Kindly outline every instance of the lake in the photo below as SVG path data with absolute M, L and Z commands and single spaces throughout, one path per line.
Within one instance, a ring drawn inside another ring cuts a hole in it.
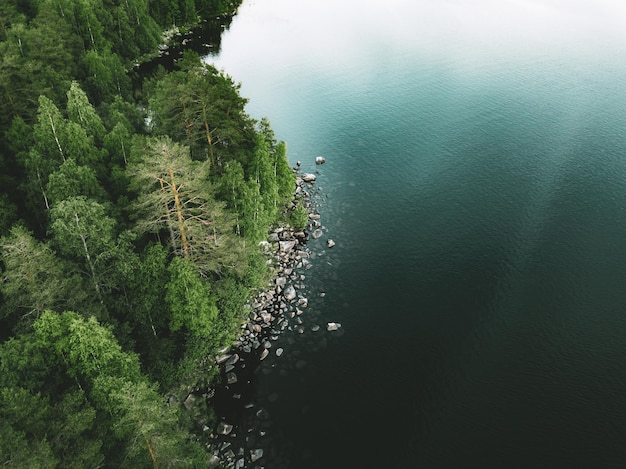
M 305 281 L 311 298 L 302 319 L 305 332 L 283 333 L 274 346 L 286 350 L 281 357 L 270 356 L 254 374 L 255 408 L 266 409 L 261 427 L 242 428 L 265 453 L 259 463 L 268 468 L 591 468 L 626 467 L 626 27 L 626 5 L 616 1 L 514 0 L 341 0 L 246 0 L 222 40 L 220 56 L 206 58 L 242 83 L 241 94 L 250 99 L 248 110 L 254 118 L 269 117 L 278 138 L 287 141 L 289 160 L 316 174 L 324 237 L 310 243 L 315 255 Z M 327 322 L 342 323 L 340 331 L 327 331 Z M 317 155 L 326 156 L 327 164 L 315 166 Z M 337 242 L 333 249 L 324 248 L 327 238 Z

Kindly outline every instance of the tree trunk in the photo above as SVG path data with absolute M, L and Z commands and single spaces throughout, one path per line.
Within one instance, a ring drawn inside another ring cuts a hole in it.
M 189 258 L 189 254 L 187 241 L 183 217 L 182 212 L 182 207 L 180 201 L 178 189 L 175 183 L 173 170 L 171 166 L 168 169 L 170 177 L 172 190 L 174 195 L 175 208 L 178 220 L 179 228 L 181 236 L 181 242 L 184 256 L 185 260 Z
M 170 211 L 168 206 L 166 202 L 165 210 L 167 219 L 167 223 L 168 229 L 170 233 L 170 238 L 173 250 L 175 252 L 177 251 L 177 247 L 176 242 L 174 230 L 173 231 Z M 163 181 L 162 179 L 159 179 L 159 181 L 162 193 L 165 194 L 165 190 L 164 186 Z
M 90 269 L 91 274 L 93 283 L 99 300 L 102 305 L 103 299 L 101 293 L 100 288 L 94 266 L 90 256 L 89 250 L 87 245 L 86 240 L 83 234 L 78 234 L 83 244 L 84 249 L 87 262 Z M 75 217 L 77 228 L 80 229 L 80 221 L 77 213 L 75 213 Z

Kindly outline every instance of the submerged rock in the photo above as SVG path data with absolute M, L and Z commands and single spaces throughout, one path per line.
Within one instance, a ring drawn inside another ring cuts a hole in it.
M 263 449 L 259 448 L 260 449 L 255 449 L 250 451 L 250 458 L 251 462 L 255 462 L 261 458 L 263 457 L 263 453 L 264 453 Z
M 264 408 L 260 408 L 256 413 L 256 417 L 261 419 L 264 420 L 268 420 L 270 416 L 269 417 L 269 412 L 265 409 Z
M 230 371 L 232 372 L 227 373 L 226 377 L 227 379 L 227 384 L 233 384 L 237 382 L 238 381 L 237 376 L 234 372 Z
M 233 426 L 224 422 L 220 422 L 218 425 L 217 429 L 217 433 L 223 435 L 227 435 L 232 432 Z
M 311 236 L 315 239 L 316 239 L 320 238 L 323 234 L 323 232 L 322 230 L 318 228 L 319 229 L 314 230 Z

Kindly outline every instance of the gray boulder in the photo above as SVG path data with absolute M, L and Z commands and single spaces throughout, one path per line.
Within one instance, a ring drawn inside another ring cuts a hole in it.
M 239 361 L 239 355 L 235 353 L 236 354 L 234 354 L 226 360 L 225 365 L 227 366 L 229 365 L 233 365 Z
M 288 252 L 292 250 L 295 246 L 297 242 L 294 240 L 291 240 L 287 241 L 281 241 L 279 242 L 280 250 L 283 252 Z
M 337 331 L 340 327 L 341 329 L 341 325 L 340 323 L 330 322 L 327 325 L 327 330 L 330 331 Z
M 283 294 L 285 299 L 288 301 L 291 301 L 296 298 L 296 293 L 295 289 L 292 285 L 288 285 L 285 289 Z

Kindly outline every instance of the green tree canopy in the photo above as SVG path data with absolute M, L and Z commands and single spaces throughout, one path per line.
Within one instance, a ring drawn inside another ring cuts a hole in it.
M 206 463 L 206 456 L 200 447 L 190 442 L 185 431 L 180 430 L 175 409 L 167 406 L 165 400 L 141 373 L 137 356 L 122 350 L 111 331 L 98 323 L 93 317 L 86 319 L 73 312 L 60 314 L 45 312 L 34 324 L 33 332 L 11 340 L 0 346 L 0 419 L 4 431 L 0 440 L 0 461 L 7 463 L 22 461 L 29 467 L 98 467 L 104 460 L 116 467 L 198 467 Z M 94 416 L 100 423 L 96 428 Z
M 70 280 L 63 271 L 62 263 L 52 250 L 45 244 L 36 240 L 23 226 L 16 225 L 11 230 L 9 235 L 0 239 L 0 258 L 4 266 L 0 288 L 4 301 L 0 310 L 3 318 L 12 317 L 13 321 L 18 321 L 30 324 L 40 316 L 44 310 L 56 308 L 65 305 L 72 290 L 70 286 Z
M 171 73 L 157 83 L 154 95 L 150 100 L 151 107 L 154 111 L 154 125 L 157 132 L 170 135 L 177 141 L 186 143 L 190 147 L 193 159 L 210 160 L 212 167 L 219 166 L 232 159 L 245 160 L 246 151 L 252 147 L 254 134 L 253 123 L 244 112 L 244 107 L 247 101 L 239 95 L 239 85 L 235 85 L 231 78 L 208 64 L 201 64 L 188 55 L 183 70 Z
M 165 138 L 149 140 L 141 153 L 140 160 L 128 167 L 134 189 L 140 194 L 134 207 L 137 220 L 137 229 L 142 233 L 151 232 L 155 233 L 164 232 L 168 233 L 171 246 L 176 254 L 194 263 L 201 273 L 218 272 L 225 268 L 243 268 L 238 264 L 244 244 L 235 236 L 233 219 L 224 209 L 224 204 L 214 199 L 212 187 L 207 177 L 208 171 L 207 163 L 193 162 L 190 157 L 188 149 Z

